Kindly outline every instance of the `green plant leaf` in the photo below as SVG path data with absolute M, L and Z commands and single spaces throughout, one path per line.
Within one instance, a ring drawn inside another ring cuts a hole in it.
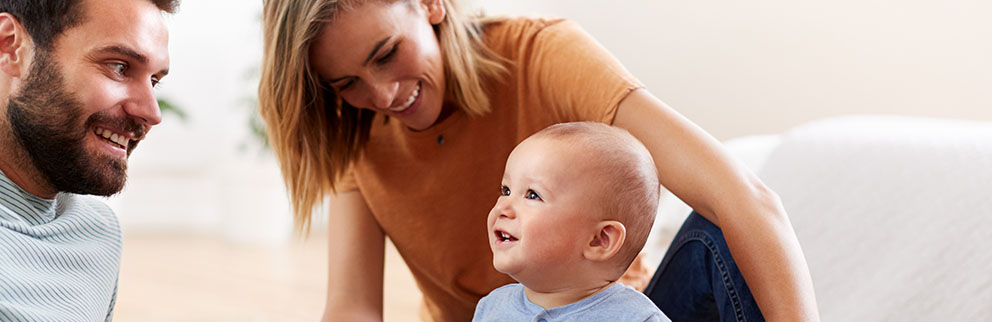
M 157 101 L 162 114 L 172 114 L 178 117 L 180 120 L 185 121 L 187 120 L 187 116 L 186 112 L 166 99 L 159 98 Z

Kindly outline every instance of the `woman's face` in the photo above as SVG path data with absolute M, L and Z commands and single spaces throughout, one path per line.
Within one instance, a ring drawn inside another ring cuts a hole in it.
M 438 40 L 431 25 L 442 21 L 445 13 L 439 0 L 402 0 L 395 2 L 369 1 L 350 10 L 341 12 L 329 23 L 324 25 L 309 50 L 310 62 L 322 81 L 336 89 L 344 101 L 355 107 L 369 109 L 395 117 L 414 130 L 424 130 L 437 122 L 444 99 L 445 78 Z

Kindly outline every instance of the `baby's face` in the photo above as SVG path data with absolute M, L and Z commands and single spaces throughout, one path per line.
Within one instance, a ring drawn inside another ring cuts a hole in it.
M 598 176 L 592 174 L 589 159 L 596 156 L 582 155 L 581 149 L 569 148 L 552 139 L 537 138 L 524 141 L 513 151 L 508 159 L 500 190 L 500 196 L 488 217 L 489 239 L 496 269 L 527 285 L 527 280 L 534 278 L 539 279 L 561 273 L 567 275 L 567 270 L 582 259 L 583 246 L 588 245 L 600 220 L 591 214 L 597 213 L 595 201 L 602 197 L 601 185 L 597 180 Z

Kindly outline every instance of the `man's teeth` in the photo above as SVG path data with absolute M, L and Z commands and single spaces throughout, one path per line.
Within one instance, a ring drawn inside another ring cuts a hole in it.
M 103 138 L 115 143 L 125 148 L 127 147 L 129 141 L 126 137 L 122 135 L 118 135 L 118 134 L 106 129 L 100 128 L 96 128 L 95 132 L 98 136 L 102 136 Z

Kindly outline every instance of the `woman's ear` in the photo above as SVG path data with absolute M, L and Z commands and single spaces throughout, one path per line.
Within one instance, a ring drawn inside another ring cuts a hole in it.
M 444 2 L 446 0 L 421 0 L 422 4 L 426 10 L 429 23 L 432 25 L 436 25 L 441 23 L 443 21 L 446 14 Z
M 14 16 L 9 13 L 0 13 L 0 71 L 10 77 L 21 77 L 23 71 L 29 62 L 26 59 L 33 51 L 31 47 L 32 43 L 28 37 L 24 28 Z
M 618 221 L 612 220 L 609 220 L 598 223 L 595 232 L 583 253 L 584 258 L 595 261 L 604 261 L 610 259 L 619 251 L 625 240 L 626 234 L 626 229 L 624 225 Z

